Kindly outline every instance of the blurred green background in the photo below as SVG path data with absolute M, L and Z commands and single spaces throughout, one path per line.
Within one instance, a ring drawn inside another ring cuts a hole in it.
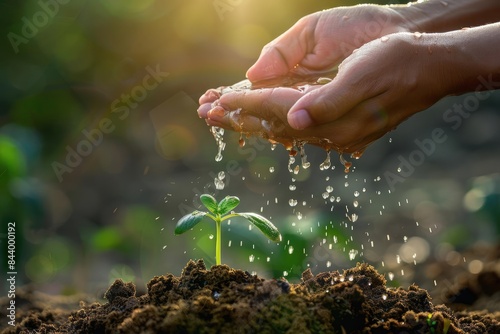
M 294 282 L 308 266 L 315 272 L 344 269 L 364 260 L 401 284 L 416 281 L 424 286 L 434 278 L 420 267 L 432 259 L 447 261 L 450 253 L 478 242 L 496 242 L 499 234 L 500 208 L 500 135 L 498 131 L 500 95 L 494 92 L 456 131 L 443 121 L 443 112 L 465 97 L 448 98 L 418 115 L 372 145 L 347 176 L 335 155 L 331 155 L 335 170 L 319 171 L 326 152 L 310 147 L 305 148 L 312 166 L 296 175 L 288 173 L 286 152 L 281 146 L 274 150 L 263 140 L 248 140 L 244 148 L 238 147 L 238 134 L 227 134 L 223 161 L 215 162 L 217 147 L 208 127 L 196 114 L 198 97 L 208 88 L 231 84 L 243 79 L 247 68 L 256 60 L 262 47 L 308 13 L 339 5 L 355 5 L 358 1 L 266 1 L 262 0 L 124 1 L 44 0 L 0 3 L 2 32 L 0 90 L 0 227 L 0 241 L 5 251 L 7 222 L 16 222 L 16 262 L 19 284 L 31 283 L 42 292 L 69 294 L 82 291 L 100 296 L 115 277 L 135 281 L 142 287 L 152 276 L 170 272 L 178 275 L 189 258 L 204 258 L 208 266 L 214 263 L 214 225 L 205 222 L 183 236 L 172 235 L 176 221 L 189 210 L 199 207 L 198 195 L 206 191 L 219 197 L 236 194 L 242 201 L 238 209 L 257 212 L 271 219 L 284 235 L 283 243 L 273 244 L 242 221 L 235 220 L 223 227 L 223 263 L 267 277 L 283 276 Z M 407 158 L 416 150 L 415 140 L 428 138 L 436 127 L 443 128 L 448 138 L 391 192 L 385 177 L 387 172 L 396 173 L 401 157 Z M 214 179 L 221 170 L 226 172 L 225 189 L 215 190 Z M 6 256 L 1 257 L 2 270 L 6 272 Z M 298 201 L 294 207 L 289 205 L 289 199 Z

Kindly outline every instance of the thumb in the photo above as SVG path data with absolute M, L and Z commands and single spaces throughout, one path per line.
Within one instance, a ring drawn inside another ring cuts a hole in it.
M 334 121 L 342 116 L 357 105 L 359 97 L 353 95 L 347 87 L 347 85 L 342 84 L 341 80 L 335 79 L 329 83 L 319 88 L 308 93 L 302 97 L 292 106 L 287 115 L 287 120 L 290 126 L 295 129 L 300 130 L 316 125 L 320 125 Z

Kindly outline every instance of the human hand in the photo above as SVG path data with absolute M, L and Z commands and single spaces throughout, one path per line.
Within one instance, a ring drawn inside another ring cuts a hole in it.
M 302 18 L 287 31 L 264 47 L 258 60 L 247 72 L 247 78 L 253 82 L 274 78 L 290 76 L 318 76 L 323 73 L 328 72 L 356 49 L 368 42 L 388 34 L 396 32 L 409 31 L 409 24 L 395 8 L 373 5 L 359 5 L 348 7 L 339 7 L 314 13 Z
M 255 134 L 284 143 L 294 141 L 303 141 L 344 152 L 353 152 L 362 151 L 366 146 L 392 129 L 415 113 L 425 109 L 453 91 L 453 84 L 461 81 L 460 74 L 455 68 L 452 60 L 455 49 L 452 43 L 436 34 L 422 34 L 396 33 L 366 44 L 346 58 L 339 67 L 338 75 L 328 84 L 321 86 L 308 86 L 302 91 L 291 88 L 273 88 L 229 93 L 219 96 L 211 90 L 199 100 L 202 105 L 199 110 L 200 116 L 207 118 L 207 124 L 233 129 L 245 133 Z M 202 104 L 213 101 L 217 106 L 212 108 Z

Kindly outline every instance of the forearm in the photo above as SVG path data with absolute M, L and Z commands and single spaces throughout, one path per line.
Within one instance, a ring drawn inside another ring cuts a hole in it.
M 463 30 L 458 30 L 441 34 L 429 34 L 431 38 L 436 37 L 436 44 L 441 44 L 443 57 L 442 62 L 442 66 L 447 67 L 451 77 L 450 94 L 455 95 L 473 91 L 479 91 L 496 89 L 500 89 L 500 22 Z
M 417 3 L 412 3 L 408 5 L 403 5 L 389 6 L 400 13 L 404 17 L 408 20 L 410 27 L 410 31 L 429 32 L 442 32 L 460 29 L 464 27 L 471 27 L 500 21 L 500 0 L 430 0 Z

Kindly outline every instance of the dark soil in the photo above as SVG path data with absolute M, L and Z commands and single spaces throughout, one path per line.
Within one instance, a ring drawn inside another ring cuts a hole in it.
M 61 303 L 51 303 L 50 309 L 38 298 L 38 303 L 26 300 L 29 293 L 18 295 L 17 326 L 4 328 L 4 333 L 302 333 L 500 333 L 500 312 L 492 313 L 481 311 L 453 311 L 444 305 L 434 306 L 427 291 L 414 285 L 407 289 L 399 288 L 395 289 L 387 288 L 385 278 L 369 265 L 360 264 L 343 272 L 324 272 L 314 276 L 310 270 L 304 271 L 300 284 L 291 284 L 283 279 L 264 279 L 244 271 L 233 269 L 225 265 L 214 266 L 208 271 L 202 260 L 188 262 L 180 277 L 170 274 L 153 278 L 147 285 L 147 293 L 137 297 L 135 284 L 116 280 L 105 293 L 106 303 L 81 304 L 72 311 L 61 307 Z M 490 274 L 485 279 L 492 282 L 499 290 L 498 275 Z M 5 301 L 2 301 L 2 313 L 4 308 Z

